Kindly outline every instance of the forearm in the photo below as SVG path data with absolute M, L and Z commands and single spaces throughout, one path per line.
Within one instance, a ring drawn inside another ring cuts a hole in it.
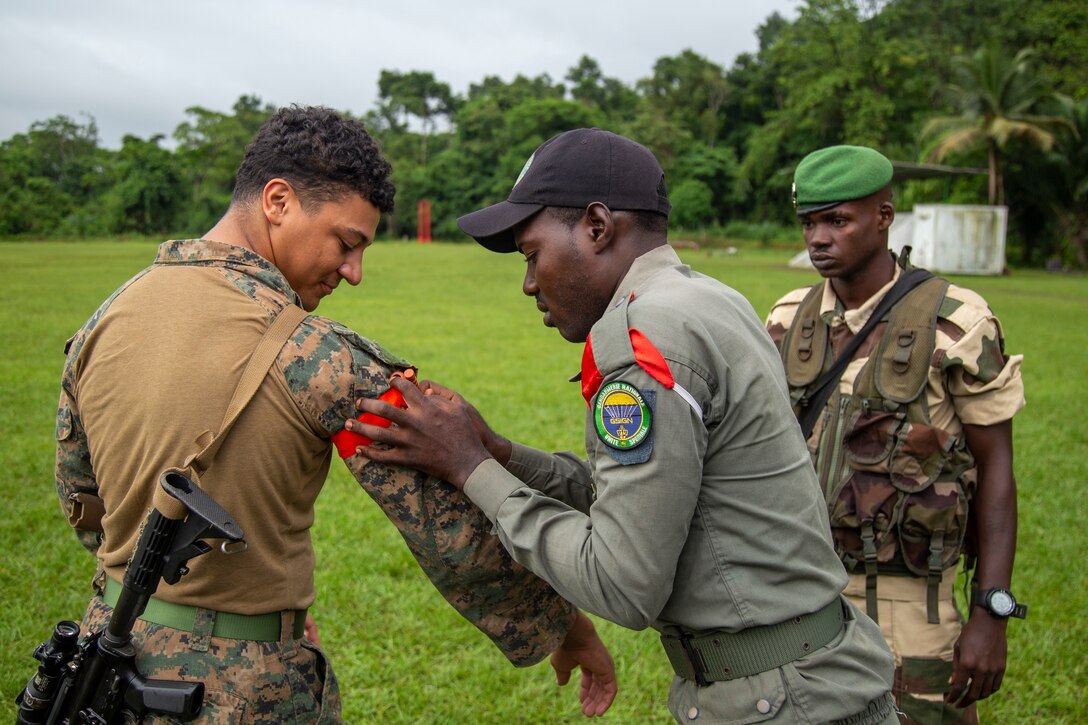
M 980 588 L 1010 587 L 1017 539 L 1017 506 L 1016 489 L 1012 466 L 1011 421 L 993 426 L 964 426 L 969 445 L 975 454 L 978 467 L 978 484 L 972 509 L 977 540 L 977 553 L 978 557 L 975 581 Z
M 700 488 L 700 477 L 689 461 L 702 459 L 703 445 L 695 429 L 699 427 L 686 404 L 678 398 L 659 400 L 658 413 L 672 424 L 658 429 L 652 460 L 637 466 L 621 465 L 605 453 L 599 453 L 593 479 L 606 482 L 592 508 L 592 517 L 527 486 L 493 461 L 482 464 L 469 478 L 465 491 L 494 523 L 505 546 L 517 560 L 551 583 L 564 597 L 581 608 L 629 628 L 640 629 L 653 624 L 670 597 L 677 563 L 685 542 Z M 687 475 L 677 477 L 677 470 L 687 470 Z
M 968 445 L 978 465 L 978 486 L 975 494 L 973 512 L 976 530 L 978 561 L 974 582 L 980 590 L 1010 586 L 1016 539 L 1016 499 L 1012 465 L 1011 420 L 994 425 L 982 426 L 968 425 L 964 428 Z M 1006 665 L 1007 653 L 1006 631 L 1008 619 L 993 615 L 976 601 L 954 649 L 954 669 L 945 701 L 958 702 L 961 707 L 989 696 L 1000 688 Z
M 975 600 L 979 592 L 993 588 L 1010 589 L 1015 551 L 1017 519 L 1015 485 L 1010 466 L 979 461 L 978 480 L 974 509 L 977 543 L 977 559 L 972 590 L 972 604 L 968 611 L 969 627 L 979 636 L 970 638 L 981 653 L 990 647 L 1000 662 L 999 669 L 1004 670 L 1007 619 L 994 616 Z M 961 639 L 961 650 L 968 645 Z
M 524 667 L 540 661 L 559 646 L 574 622 L 575 612 L 548 584 L 512 560 L 497 537 L 491 535 L 491 524 L 468 498 L 448 484 L 411 469 L 370 463 L 358 455 L 345 461 L 364 490 L 374 499 L 402 536 L 421 569 L 448 602 L 467 620 L 486 634 L 513 664 Z
M 975 581 L 981 589 L 999 587 L 1010 588 L 1015 554 L 1017 518 L 1015 484 L 1011 477 L 999 487 L 992 481 L 980 486 L 976 500 L 978 557 Z

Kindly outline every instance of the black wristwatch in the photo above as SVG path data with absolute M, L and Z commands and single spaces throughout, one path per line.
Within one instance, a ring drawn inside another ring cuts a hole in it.
M 1028 608 L 1026 604 L 1018 603 L 1013 595 L 1007 588 L 990 588 L 979 592 L 975 603 L 983 608 L 992 615 L 999 618 L 1015 617 L 1021 619 L 1025 619 Z

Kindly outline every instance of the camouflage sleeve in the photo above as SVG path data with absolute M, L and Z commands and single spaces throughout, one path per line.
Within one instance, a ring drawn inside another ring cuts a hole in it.
M 943 324 L 939 324 L 938 349 L 945 347 L 940 359 L 940 368 L 958 418 L 965 424 L 990 425 L 1011 419 L 1024 405 L 1024 390 L 1020 370 L 1022 355 L 1006 356 L 1004 337 L 1000 323 L 981 298 L 967 290 L 951 287 L 940 313 Z
M 68 519 L 71 506 L 70 498 L 73 494 L 83 492 L 97 495 L 97 483 L 91 463 L 87 441 L 78 412 L 66 392 L 62 390 L 57 410 L 56 429 L 55 485 L 62 513 Z M 74 529 L 80 543 L 92 553 L 96 553 L 100 544 L 99 535 L 91 531 Z
M 97 553 L 101 540 L 101 519 L 105 511 L 98 495 L 98 484 L 93 468 L 86 435 L 83 427 L 74 393 L 77 388 L 78 362 L 82 347 L 112 302 L 124 289 L 149 271 L 150 266 L 135 275 L 103 302 L 77 332 L 66 341 L 64 349 L 66 358 L 61 381 L 62 390 L 57 409 L 55 436 L 56 440 L 55 485 L 62 512 L 82 545 L 93 553 Z M 79 505 L 81 513 L 79 522 L 73 523 L 73 494 L 90 494 L 89 498 Z
M 511 559 L 480 509 L 449 484 L 411 469 L 375 464 L 358 455 L 344 461 L 362 487 L 380 507 L 400 533 L 418 564 L 446 600 L 465 618 L 485 634 L 516 667 L 538 663 L 560 645 L 575 620 L 576 610 L 547 584 Z M 377 396 L 388 388 L 388 376 L 393 370 L 407 368 L 409 364 L 343 326 L 321 318 L 311 317 L 294 340 L 298 348 L 281 356 L 288 382 L 301 406 L 311 416 L 315 425 L 329 436 L 341 430 L 346 419 L 354 414 L 356 398 Z
M 801 288 L 791 292 L 779 300 L 772 306 L 765 323 L 766 328 L 777 348 L 781 351 L 781 345 L 786 333 L 796 314 L 799 305 L 807 293 L 809 288 Z

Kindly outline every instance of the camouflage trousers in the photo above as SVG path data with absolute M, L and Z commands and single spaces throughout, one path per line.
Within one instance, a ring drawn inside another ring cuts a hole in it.
M 131 633 L 138 652 L 136 663 L 140 674 L 149 678 L 201 681 L 205 683 L 204 703 L 199 718 L 189 722 L 201 725 L 245 725 L 293 723 L 318 723 L 322 725 L 342 722 L 338 685 L 324 654 L 305 638 L 293 639 L 290 621 L 280 628 L 287 634 L 278 641 L 252 641 L 209 636 L 215 619 L 210 616 L 204 621 L 198 616 L 193 633 L 137 620 Z M 83 619 L 84 631 L 105 627 L 112 610 L 98 597 L 93 597 Z M 172 724 L 179 721 L 163 716 L 147 716 L 142 723 Z
M 900 720 L 906 725 L 978 725 L 977 707 L 957 708 L 943 703 L 952 671 L 953 649 L 962 629 L 963 619 L 954 604 L 955 567 L 945 572 L 940 585 L 938 608 L 940 624 L 929 624 L 927 616 L 927 579 L 904 576 L 882 576 L 877 579 L 877 600 L 879 626 L 894 656 L 895 666 L 893 693 L 898 708 L 906 716 Z M 843 594 L 862 611 L 866 611 L 865 575 L 852 575 Z

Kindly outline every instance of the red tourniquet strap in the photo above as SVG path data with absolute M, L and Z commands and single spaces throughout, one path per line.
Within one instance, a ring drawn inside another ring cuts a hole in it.
M 342 429 L 330 437 L 336 448 L 339 456 L 343 459 L 353 456 L 357 447 L 362 445 L 366 445 L 368 439 L 361 435 L 345 429 Z
M 336 447 L 340 457 L 346 459 L 354 455 L 358 446 L 369 446 L 373 441 L 369 438 L 345 428 L 332 435 L 331 438 Z M 394 388 L 390 387 L 387 391 L 380 395 L 378 399 L 401 408 L 406 407 L 403 396 Z M 372 413 L 365 413 L 357 418 L 364 423 L 378 426 L 387 429 L 391 424 L 389 420 Z M 395 377 L 400 374 L 394 374 Z

